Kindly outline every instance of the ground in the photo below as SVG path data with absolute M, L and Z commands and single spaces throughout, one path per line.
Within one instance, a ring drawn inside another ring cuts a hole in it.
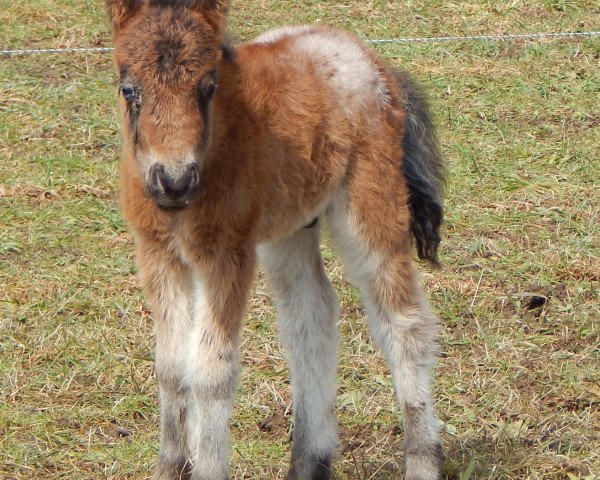
M 436 373 L 435 398 L 443 429 L 446 479 L 595 479 L 600 475 L 599 260 L 600 37 L 589 39 L 388 45 L 375 48 L 394 65 L 404 65 L 429 91 L 449 172 L 440 271 L 422 266 L 423 280 L 444 327 L 441 339 L 443 350 Z M 136 280 L 131 237 L 117 208 L 117 168 L 120 144 L 116 110 L 116 79 L 109 54 L 0 57 L 0 461 L 0 479 L 149 479 L 157 450 L 157 412 L 151 319 Z M 230 30 L 243 40 L 276 25 L 316 22 L 346 28 L 366 39 L 424 36 L 599 30 L 600 4 L 597 0 L 569 0 L 438 2 L 433 0 L 313 2 L 309 1 L 234 1 Z M 389 373 L 369 338 L 358 296 L 326 242 L 323 247 L 327 267 L 343 302 L 337 408 L 343 445 L 336 465 L 338 479 L 381 479 L 402 478 L 402 416 L 393 401 Z M 290 450 L 290 400 L 287 365 L 276 337 L 275 313 L 260 273 L 251 296 L 243 337 L 243 369 L 232 427 L 232 474 L 234 479 L 282 478 Z M 102 2 L 35 0 L 4 2 L 0 10 L 0 46 L 12 48 L 111 46 Z

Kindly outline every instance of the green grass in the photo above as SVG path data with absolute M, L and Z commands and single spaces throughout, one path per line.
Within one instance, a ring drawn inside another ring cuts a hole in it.
M 445 326 L 435 388 L 447 459 L 446 479 L 595 479 L 600 475 L 600 337 L 600 194 L 600 109 L 600 39 L 561 41 L 390 45 L 376 48 L 393 64 L 406 66 L 429 90 L 448 166 L 449 178 L 441 271 L 423 270 L 423 280 Z M 115 81 L 110 54 L 1 58 L 0 64 L 0 479 L 140 479 L 150 477 L 157 447 L 156 385 L 153 374 L 152 322 L 135 277 L 132 239 L 121 219 L 116 202 L 119 147 Z M 431 0 L 343 2 L 237 1 L 232 6 L 231 30 L 243 40 L 275 25 L 315 22 L 340 26 L 367 38 L 579 30 L 597 30 L 600 23 L 600 2 L 580 0 L 438 2 Z M 343 301 L 337 410 L 343 447 L 336 465 L 339 479 L 402 478 L 400 412 L 393 400 L 389 375 L 369 337 L 356 291 L 344 280 L 342 268 L 325 246 L 326 265 Z M 275 312 L 259 274 L 250 302 L 242 345 L 243 370 L 232 427 L 232 478 L 283 478 L 290 451 L 289 389 L 284 354 L 276 339 Z M 111 45 L 102 2 L 31 0 L 18 3 L 0 2 L 0 45 L 13 48 Z M 533 308 L 532 293 L 549 299 L 543 306 Z

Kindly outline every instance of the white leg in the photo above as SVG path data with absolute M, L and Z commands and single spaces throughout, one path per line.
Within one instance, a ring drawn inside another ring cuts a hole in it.
M 189 384 L 186 379 L 187 360 L 182 352 L 192 329 L 191 306 L 190 302 L 191 280 L 189 272 L 175 257 L 165 254 L 162 245 L 151 242 L 143 242 L 139 240 L 138 245 L 138 261 L 142 282 L 152 308 L 156 335 L 156 373 L 159 386 L 159 397 L 161 413 L 160 424 L 160 446 L 155 475 L 155 480 L 172 480 L 189 478 L 192 464 L 187 442 L 187 420 L 190 412 L 195 407 Z
M 194 466 L 191 480 L 227 480 L 229 467 L 228 424 L 232 412 L 238 372 L 238 346 L 237 331 L 232 335 L 224 335 L 223 327 L 214 311 L 214 302 L 210 300 L 209 292 L 204 281 L 196 278 L 194 282 L 193 307 L 193 328 L 187 340 L 187 349 L 186 356 L 188 360 L 186 379 L 192 393 L 193 405 L 187 419 L 188 442 Z
M 152 304 L 157 341 L 156 352 L 156 371 L 159 384 L 161 411 L 161 442 L 155 476 L 155 480 L 227 480 L 229 467 L 228 422 L 231 414 L 238 369 L 238 336 L 254 262 L 254 254 L 235 257 L 224 252 L 220 255 L 205 255 L 192 267 L 183 263 L 160 244 L 144 243 L 138 243 L 138 258 L 143 284 Z
M 319 249 L 319 226 L 297 231 L 289 237 L 272 244 L 262 244 L 257 249 L 259 257 L 265 268 L 274 296 L 280 317 L 280 337 L 290 359 L 294 422 L 292 457 L 288 480 L 323 480 L 331 478 L 331 462 L 338 444 L 335 419 L 333 412 L 335 396 L 336 351 L 338 339 L 336 324 L 338 316 L 338 304 L 337 297 L 324 271 Z
M 431 378 L 437 352 L 438 321 L 430 311 L 411 263 L 410 242 L 405 248 L 376 251 L 377 239 L 371 236 L 384 235 L 377 228 L 361 229 L 357 220 L 344 208 L 339 206 L 329 211 L 329 218 L 332 228 L 332 235 L 342 254 L 343 260 L 362 293 L 374 339 L 379 346 L 390 368 L 398 401 L 404 410 L 406 480 L 436 480 L 440 478 L 443 459 L 439 434 L 439 425 L 433 410 L 431 391 Z
M 439 435 L 439 425 L 433 409 L 431 393 L 431 377 L 437 351 L 437 335 L 438 329 L 435 317 L 430 312 L 424 301 L 393 312 L 375 305 L 376 301 L 371 300 L 367 310 L 369 321 L 374 337 L 390 367 L 398 401 L 404 409 L 404 442 L 407 480 L 433 480 L 439 478 L 443 461 L 443 457 Z

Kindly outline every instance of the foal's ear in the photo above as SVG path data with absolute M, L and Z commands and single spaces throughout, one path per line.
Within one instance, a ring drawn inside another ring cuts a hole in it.
M 227 0 L 195 0 L 194 5 L 196 9 L 204 13 L 204 14 L 211 25 L 219 35 L 223 34 L 226 16 L 227 16 L 229 1 Z
M 123 27 L 142 5 L 143 0 L 106 0 L 108 14 L 112 24 L 114 33 L 116 33 Z

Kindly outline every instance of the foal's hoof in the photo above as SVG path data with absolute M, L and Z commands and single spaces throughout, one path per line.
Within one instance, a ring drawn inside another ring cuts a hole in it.
M 153 480 L 187 480 L 191 479 L 191 463 L 184 460 L 181 460 L 176 462 L 169 462 L 159 461 L 154 474 Z
M 323 460 L 317 460 L 306 462 L 293 462 L 286 476 L 286 480 L 331 480 L 333 477 L 333 471 L 331 468 L 331 459 L 325 459 Z
M 406 480 L 440 480 L 444 461 L 444 456 L 442 450 L 441 445 L 437 444 L 430 449 L 424 449 L 418 452 L 406 453 Z

